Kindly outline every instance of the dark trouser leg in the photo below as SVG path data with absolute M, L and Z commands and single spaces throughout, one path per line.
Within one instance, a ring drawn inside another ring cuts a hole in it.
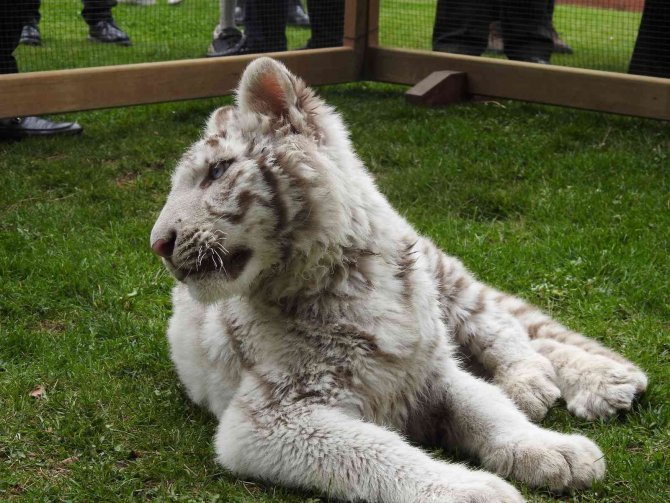
M 0 74 L 14 73 L 18 73 L 18 67 L 15 59 L 13 53 L 19 43 L 21 32 L 23 27 L 39 9 L 39 0 L 16 0 L 12 2 L 3 0 L 0 3 Z
M 287 11 L 288 7 L 287 0 L 247 0 L 245 7 L 245 35 L 247 39 L 246 45 L 251 51 L 262 52 L 282 51 L 286 50 L 287 46 L 285 31 L 287 19 Z
M 308 12 L 311 23 L 311 36 L 307 44 L 307 48 L 333 47 L 342 45 L 343 41 L 344 9 L 344 0 L 311 0 L 308 4 Z
M 25 23 L 34 23 L 36 26 L 40 24 L 39 23 L 41 19 L 40 6 L 41 8 L 41 1 L 39 0 L 33 0 L 32 14 L 30 15 L 28 21 Z
M 23 27 L 27 23 L 33 19 L 40 6 L 39 0 L 0 0 L 0 74 L 17 73 L 18 69 L 15 59 L 12 54 L 18 45 Z M 81 133 L 81 127 L 74 123 L 56 123 L 36 117 L 27 117 L 25 118 L 0 118 L 0 139 L 15 139 L 35 135 L 74 134 Z
M 18 46 L 23 26 L 32 20 L 39 9 L 39 0 L 0 0 L 0 74 L 17 73 L 18 67 L 12 53 Z M 0 139 L 19 139 L 24 137 L 37 135 L 44 136 L 81 133 L 82 129 L 78 124 L 69 122 L 63 123 L 56 123 L 37 117 L 26 117 L 22 118 L 0 118 Z
M 482 1 L 464 0 L 438 0 L 432 41 L 434 50 L 438 50 L 470 55 L 479 55 L 483 53 L 487 45 L 490 22 L 498 18 L 497 2 L 487 0 Z
M 501 18 L 505 52 L 509 59 L 527 61 L 537 59 L 549 61 L 553 46 L 548 8 L 548 0 L 521 1 L 517 0 L 502 0 L 502 13 Z
M 111 9 L 117 5 L 117 0 L 82 0 L 83 4 L 83 9 L 81 15 L 88 25 L 93 25 L 100 21 L 108 21 L 112 20 L 112 14 Z
M 670 2 L 666 0 L 646 0 L 641 22 L 628 73 L 643 75 L 670 78 Z

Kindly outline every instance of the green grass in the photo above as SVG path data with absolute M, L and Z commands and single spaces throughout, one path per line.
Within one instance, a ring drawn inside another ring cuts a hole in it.
M 0 500 L 35 501 L 126 501 L 132 498 L 185 501 L 278 502 L 319 501 L 319 496 L 234 479 L 213 463 L 214 420 L 187 401 L 170 365 L 164 333 L 170 310 L 169 290 L 172 283 L 148 249 L 148 234 L 168 190 L 169 174 L 182 150 L 196 138 L 208 111 L 227 100 L 205 100 L 71 115 L 86 127 L 83 137 L 0 143 L 0 480 Z M 650 390 L 632 412 L 607 422 L 588 423 L 571 417 L 562 406 L 552 410 L 544 425 L 563 431 L 580 431 L 600 443 L 609 465 L 606 481 L 562 501 L 663 502 L 670 500 L 670 257 L 670 128 L 664 123 L 509 102 L 465 105 L 437 111 L 406 106 L 400 87 L 360 84 L 326 88 L 322 92 L 347 118 L 358 151 L 378 179 L 381 189 L 410 221 L 490 283 L 528 298 L 571 326 L 600 339 L 640 364 L 650 374 Z M 132 49 L 88 44 L 77 0 L 43 2 L 44 48 L 21 47 L 17 53 L 23 71 L 196 57 L 204 53 L 217 17 L 215 2 L 187 0 L 180 6 L 116 7 L 117 21 L 134 37 Z M 610 55 L 596 64 L 623 71 L 636 30 L 620 41 L 618 26 L 634 26 L 639 15 L 559 6 L 556 25 L 577 53 L 554 62 L 593 67 L 592 54 Z M 434 12 L 432 2 L 383 2 L 381 39 L 385 44 L 428 48 Z M 609 19 L 605 37 L 594 38 L 585 27 Z M 289 30 L 291 48 L 305 42 L 308 30 Z M 551 495 L 522 488 L 531 501 L 556 501 Z M 46 390 L 40 399 L 29 395 L 40 385 Z
M 0 500 L 35 501 L 124 501 L 132 498 L 186 501 L 277 502 L 319 501 L 318 496 L 236 480 L 213 463 L 212 438 L 216 421 L 187 401 L 170 365 L 164 333 L 170 310 L 169 292 L 172 282 L 149 251 L 148 235 L 168 190 L 170 172 L 183 149 L 197 137 L 204 118 L 222 99 L 92 112 L 74 116 L 86 127 L 82 137 L 0 143 L 0 469 Z M 466 105 L 443 109 L 423 109 L 406 105 L 400 87 L 366 84 L 323 88 L 322 95 L 341 110 L 351 128 L 357 149 L 394 205 L 413 223 L 489 283 L 527 297 L 573 327 L 599 339 L 636 361 L 650 376 L 650 390 L 630 413 L 606 422 L 587 423 L 570 416 L 562 406 L 553 409 L 543 425 L 562 431 L 584 433 L 601 445 L 608 460 L 607 480 L 564 501 L 663 502 L 670 498 L 670 257 L 670 130 L 665 123 L 510 102 Z M 555 501 L 550 494 L 523 489 L 531 501 Z M 40 385 L 47 391 L 40 399 L 29 394 Z
M 41 47 L 20 46 L 15 52 L 22 71 L 30 71 L 195 58 L 203 56 L 211 40 L 211 33 L 218 20 L 218 3 L 214 0 L 186 0 L 178 6 L 170 6 L 163 0 L 150 7 L 121 4 L 113 10 L 116 21 L 131 37 L 134 45 L 130 47 L 106 46 L 86 41 L 87 27 L 79 15 L 82 3 L 78 0 L 54 0 L 43 3 L 41 27 L 44 43 Z M 553 55 L 552 64 L 614 71 L 626 71 L 639 25 L 640 14 L 611 10 L 558 5 L 554 17 L 554 24 L 563 37 L 574 49 L 574 55 Z M 435 13 L 435 0 L 391 0 L 382 2 L 380 16 L 380 40 L 383 45 L 431 50 L 431 36 Z M 289 48 L 293 49 L 304 46 L 309 36 L 309 29 L 288 27 L 287 32 Z
M 129 34 L 133 43 L 132 47 L 111 46 L 87 41 L 87 26 L 80 16 L 81 4 L 80 0 L 55 0 L 42 2 L 40 26 L 44 44 L 40 47 L 19 46 L 16 55 L 21 71 L 45 70 L 184 59 L 203 57 L 211 40 L 213 30 L 219 19 L 218 0 L 187 0 L 176 6 L 169 6 L 165 0 L 159 0 L 155 6 L 138 6 L 130 4 L 120 4 L 112 10 L 118 25 Z M 295 49 L 305 45 L 310 33 L 309 29 L 288 27 L 287 34 L 289 49 Z

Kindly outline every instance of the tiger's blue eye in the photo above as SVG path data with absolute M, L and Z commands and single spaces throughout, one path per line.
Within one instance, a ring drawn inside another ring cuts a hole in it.
M 210 166 L 209 175 L 209 179 L 217 179 L 221 177 L 225 172 L 232 162 L 229 161 L 220 161 Z

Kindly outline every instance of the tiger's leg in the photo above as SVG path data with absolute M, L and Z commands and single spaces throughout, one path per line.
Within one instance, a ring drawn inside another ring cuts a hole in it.
M 443 402 L 438 401 L 439 413 L 433 412 L 432 416 L 441 418 L 443 437 L 440 442 L 446 448 L 458 447 L 478 457 L 486 468 L 502 476 L 519 480 L 529 485 L 557 490 L 586 488 L 604 476 L 605 466 L 602 453 L 594 443 L 581 435 L 565 434 L 544 429 L 530 422 L 497 387 L 465 372 L 452 363 L 446 363 L 442 380 Z
M 577 416 L 591 420 L 610 416 L 621 410 L 629 410 L 636 396 L 644 392 L 647 386 L 647 377 L 638 367 L 620 355 L 597 342 L 565 327 L 538 309 L 515 297 L 504 294 L 498 294 L 497 298 L 500 305 L 518 319 L 529 335 L 533 348 L 550 360 L 557 374 L 557 383 L 570 411 Z
M 226 328 L 218 323 L 218 317 L 208 317 L 206 307 L 192 299 L 184 283 L 179 283 L 173 290 L 173 312 L 167 332 L 171 358 L 186 392 L 191 400 L 207 409 L 218 417 L 225 411 L 239 384 L 241 365 L 225 333 Z
M 298 401 L 286 404 L 269 401 L 258 391 L 260 384 L 251 375 L 242 382 L 242 389 L 222 416 L 216 435 L 215 446 L 218 462 L 238 476 L 260 479 L 273 483 L 319 491 L 328 497 L 349 501 L 365 501 L 371 503 L 402 503 L 411 502 L 434 503 L 520 503 L 524 501 L 516 489 L 495 475 L 468 469 L 461 465 L 440 462 L 408 443 L 398 434 L 371 423 L 354 418 L 334 407 Z
M 445 255 L 431 244 L 424 249 L 433 264 L 435 277 L 439 291 L 444 320 L 451 329 L 458 344 L 482 365 L 495 384 L 499 386 L 530 419 L 537 421 L 545 416 L 549 408 L 561 395 L 556 383 L 556 374 L 550 361 L 532 346 L 527 331 L 519 321 L 495 300 L 497 292 L 475 279 L 457 259 Z
M 458 260 L 443 254 L 438 250 L 433 252 L 438 283 L 441 293 L 445 319 L 452 325 L 457 339 L 492 375 L 495 382 L 534 420 L 543 417 L 554 398 L 560 396 L 555 392 L 557 387 L 572 413 L 580 417 L 591 419 L 613 415 L 616 411 L 630 409 L 634 398 L 646 389 L 647 377 L 637 366 L 594 340 L 568 329 L 535 307 L 516 297 L 502 293 L 475 280 Z M 547 361 L 552 366 L 551 372 L 546 370 Z M 528 355 L 529 348 L 535 355 Z

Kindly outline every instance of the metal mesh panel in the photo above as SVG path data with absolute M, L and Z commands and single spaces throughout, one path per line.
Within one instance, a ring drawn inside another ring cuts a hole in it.
M 234 32 L 235 27 L 243 34 L 251 34 L 243 40 L 249 52 L 292 50 L 307 46 L 314 47 L 342 45 L 342 32 L 344 0 L 313 0 L 309 6 L 304 0 L 192 0 L 70 0 L 0 0 L 0 35 L 4 47 L 2 55 L 6 60 L 9 56 L 6 47 L 11 46 L 13 41 L 8 39 L 8 34 L 17 23 L 25 25 L 22 42 L 13 53 L 21 72 L 74 68 L 195 58 L 211 55 L 236 43 Z M 101 22 L 103 31 L 110 22 L 129 38 L 128 42 L 123 40 L 121 35 L 113 42 L 96 42 L 96 24 Z M 224 7 L 226 3 L 236 5 L 235 20 L 226 31 L 219 23 L 225 20 Z M 0 73 L 10 73 L 11 69 L 0 63 Z M 40 32 L 36 40 L 34 27 Z
M 385 46 L 441 51 L 460 54 L 479 55 L 535 62 L 548 62 L 557 65 L 621 72 L 629 71 L 634 51 L 635 57 L 631 69 L 633 73 L 670 77 L 670 1 L 661 0 L 637 0 L 530 0 L 520 1 L 498 0 L 383 0 L 380 6 L 380 45 Z

